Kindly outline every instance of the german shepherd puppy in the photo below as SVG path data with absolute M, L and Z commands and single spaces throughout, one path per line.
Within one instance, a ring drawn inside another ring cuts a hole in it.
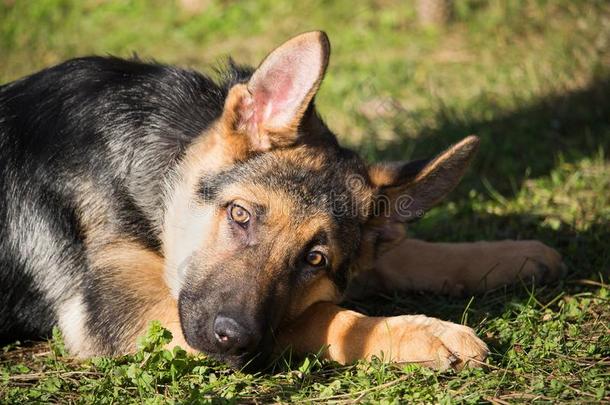
M 488 348 L 468 327 L 422 316 L 370 317 L 336 306 L 350 291 L 370 294 L 377 291 L 414 289 L 450 293 L 475 292 L 509 283 L 520 277 L 551 278 L 563 267 L 558 252 L 536 241 L 456 244 L 434 244 L 405 238 L 404 224 L 417 219 L 456 186 L 476 151 L 479 140 L 471 135 L 429 161 L 367 165 L 355 152 L 342 148 L 316 112 L 313 101 L 327 67 L 331 47 L 324 32 L 309 32 L 295 37 L 270 53 L 256 70 L 231 64 L 219 82 L 199 73 L 153 63 L 107 57 L 90 57 L 71 60 L 0 88 L 0 334 L 3 340 L 47 336 L 57 324 L 71 353 L 78 356 L 112 355 L 130 352 L 151 320 L 158 320 L 174 334 L 172 344 L 211 355 L 235 367 L 264 365 L 270 354 L 291 347 L 295 353 L 322 352 L 325 357 L 344 363 L 378 356 L 391 361 L 416 362 L 438 368 L 459 367 L 484 360 Z

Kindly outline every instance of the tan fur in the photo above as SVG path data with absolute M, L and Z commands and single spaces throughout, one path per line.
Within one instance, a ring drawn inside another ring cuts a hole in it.
M 440 369 L 452 368 L 460 368 L 472 361 L 475 365 L 486 357 L 488 350 L 485 344 L 467 327 L 422 316 L 368 317 L 353 311 L 343 309 L 331 303 L 319 303 L 313 305 L 285 329 L 279 340 L 282 345 L 287 345 L 299 353 L 321 353 L 323 357 L 342 363 L 351 363 L 360 359 L 370 359 L 374 356 L 388 361 L 416 363 Z
M 406 239 L 375 260 L 374 271 L 366 273 L 356 282 L 361 284 L 359 291 L 366 291 L 370 294 L 377 291 L 418 290 L 446 293 L 457 295 L 467 293 L 481 292 L 517 282 L 520 278 L 527 282 L 531 282 L 532 276 L 538 281 L 556 278 L 564 268 L 560 255 L 553 249 L 537 241 L 510 241 L 463 243 L 432 243 L 411 239 Z
M 237 159 L 244 159 L 251 151 L 268 151 L 271 147 L 271 142 L 268 138 L 266 132 L 251 127 L 247 120 L 248 117 L 243 117 L 242 113 L 252 101 L 246 84 L 237 84 L 230 90 L 226 100 L 220 123 L 223 134 L 222 138 L 226 145 L 226 154 Z M 296 133 L 289 128 L 285 132 L 288 133 Z
M 403 179 L 397 178 L 397 170 L 402 162 L 398 162 L 396 163 L 380 163 L 371 165 L 368 172 L 371 183 L 379 187 L 399 184 Z
M 164 279 L 164 268 L 163 259 L 155 253 L 149 251 L 134 243 L 126 241 L 118 241 L 97 250 L 93 257 L 93 268 L 104 269 L 113 269 L 107 275 L 118 288 L 134 293 L 145 307 L 144 312 L 130 325 L 129 329 L 122 331 L 125 337 L 123 352 L 133 352 L 136 347 L 135 343 L 137 338 L 145 333 L 151 321 L 157 320 L 172 333 L 173 339 L 170 346 L 178 345 L 186 349 L 190 349 L 183 336 L 181 329 L 176 300 L 172 297 Z
M 319 302 L 338 302 L 341 300 L 341 296 L 334 283 L 326 275 L 322 275 L 308 286 L 302 289 L 299 295 L 293 297 L 291 307 L 289 313 L 286 317 L 287 320 L 295 319 L 311 306 Z

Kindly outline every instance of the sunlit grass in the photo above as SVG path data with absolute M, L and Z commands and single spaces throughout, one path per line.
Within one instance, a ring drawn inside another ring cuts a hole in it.
M 457 0 L 454 21 L 445 28 L 420 29 L 410 2 L 396 0 L 279 2 L 268 0 L 253 2 L 210 1 L 202 14 L 187 13 L 168 1 L 41 0 L 37 1 L 0 1 L 0 84 L 71 57 L 90 54 L 133 55 L 208 71 L 230 53 L 238 62 L 256 65 L 270 49 L 296 33 L 312 29 L 326 29 L 334 46 L 328 75 L 316 100 L 322 114 L 344 142 L 360 150 L 370 160 L 428 157 L 469 133 L 476 133 L 483 139 L 479 155 L 464 181 L 446 202 L 409 230 L 416 236 L 430 240 L 469 241 L 484 239 L 539 239 L 561 251 L 569 268 L 567 278 L 545 287 L 521 285 L 475 297 L 451 298 L 418 293 L 381 297 L 373 302 L 351 303 L 374 314 L 424 313 L 473 326 L 493 349 L 488 368 L 458 373 L 436 373 L 419 367 L 363 362 L 348 368 L 316 360 L 279 360 L 271 373 L 252 375 L 233 371 L 202 356 L 193 359 L 180 351 L 164 352 L 153 344 L 166 338 L 158 327 L 149 336 L 150 345 L 132 357 L 77 362 L 64 352 L 60 338 L 32 347 L 8 346 L 0 357 L 0 402 L 187 402 L 221 400 L 240 402 L 298 401 L 311 402 L 483 402 L 610 402 L 607 385 L 610 362 L 610 304 L 609 300 L 610 254 L 610 3 L 604 1 L 501 1 Z

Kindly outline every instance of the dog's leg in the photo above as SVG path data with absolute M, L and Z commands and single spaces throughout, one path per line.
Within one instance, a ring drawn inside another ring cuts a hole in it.
M 156 320 L 172 333 L 173 339 L 169 346 L 178 346 L 191 351 L 182 333 L 176 300 L 172 297 L 164 279 L 164 270 L 163 257 L 135 243 L 121 240 L 100 245 L 90 250 L 91 269 L 88 282 L 84 283 L 78 296 L 79 306 L 66 306 L 63 316 L 64 322 L 60 324 L 68 348 L 72 354 L 83 357 L 105 354 L 110 355 L 130 353 L 136 350 L 137 338 L 145 334 L 151 321 Z
M 385 291 L 400 290 L 421 290 L 459 295 L 480 292 L 523 280 L 530 283 L 533 278 L 536 282 L 547 282 L 557 278 L 566 270 L 559 252 L 538 241 L 509 241 L 462 243 L 432 243 L 411 239 L 406 239 L 378 257 L 375 261 L 373 270 L 366 271 L 357 278 L 354 290 L 365 291 L 377 288 Z
M 349 363 L 362 359 L 371 359 L 374 355 L 386 361 L 416 363 L 438 369 L 461 368 L 467 365 L 477 365 L 488 355 L 487 345 L 475 335 L 473 330 L 468 327 L 423 316 L 368 317 L 359 313 L 341 308 L 331 303 L 317 303 L 310 307 L 282 331 L 279 338 L 280 348 L 290 347 L 296 354 L 319 353 L 324 357 L 342 363 Z

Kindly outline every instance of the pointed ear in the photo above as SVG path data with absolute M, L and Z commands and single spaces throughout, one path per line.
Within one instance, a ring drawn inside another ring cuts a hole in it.
M 386 223 L 401 223 L 412 222 L 422 217 L 424 213 L 442 200 L 456 186 L 468 167 L 478 148 L 479 138 L 475 136 L 469 136 L 451 147 L 430 161 L 418 161 L 405 164 L 377 165 L 371 167 L 369 173 L 371 180 L 377 187 L 376 214 L 382 216 L 382 221 Z
M 302 34 L 288 41 L 270 53 L 256 70 L 247 84 L 238 84 L 230 90 L 226 101 L 222 119 L 226 129 L 230 132 L 246 136 L 249 140 L 251 150 L 261 151 L 268 150 L 274 147 L 292 144 L 297 139 L 297 129 L 301 120 L 320 85 L 327 67 L 330 53 L 330 44 L 325 32 L 316 31 Z

